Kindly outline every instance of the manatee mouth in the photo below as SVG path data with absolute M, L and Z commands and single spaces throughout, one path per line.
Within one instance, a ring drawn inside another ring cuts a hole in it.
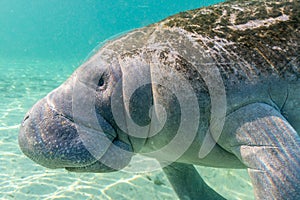
M 19 140 L 19 146 L 24 154 L 37 163 L 48 168 L 64 168 L 69 171 L 80 172 L 107 172 L 119 170 L 126 166 L 130 161 L 131 157 L 124 155 L 124 149 L 126 152 L 131 151 L 131 146 L 119 140 L 116 135 L 116 130 L 107 122 L 102 118 L 100 123 L 103 131 L 102 132 L 80 123 L 75 123 L 72 117 L 58 112 L 49 105 L 46 98 L 44 98 L 34 105 L 33 107 L 25 117 L 20 129 Z

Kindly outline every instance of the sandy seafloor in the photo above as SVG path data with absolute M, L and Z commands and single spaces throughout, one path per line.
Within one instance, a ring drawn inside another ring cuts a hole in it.
M 1 96 L 0 107 L 0 199 L 70 199 L 74 200 L 91 199 L 173 199 L 177 198 L 166 178 L 161 171 L 142 174 L 135 174 L 127 172 L 117 172 L 105 174 L 70 173 L 64 170 L 53 170 L 44 168 L 36 164 L 22 154 L 18 146 L 17 139 L 20 123 L 25 113 L 37 100 L 45 95 L 54 88 L 60 85 L 72 72 L 75 68 L 63 66 L 68 64 L 60 63 L 32 61 L 15 62 L 11 63 L 8 61 L 0 63 L 1 74 L 0 79 L 0 92 Z M 198 167 L 200 173 L 210 186 L 228 199 L 253 199 L 253 193 L 251 184 L 246 170 L 220 169 L 205 167 Z
M 97 43 L 114 34 L 157 21 L 171 14 L 183 10 L 194 8 L 200 5 L 215 3 L 219 0 L 201 1 L 193 0 L 187 1 L 171 1 L 155 0 L 151 1 L 119 0 L 113 4 L 109 1 L 84 0 L 80 1 L 45 1 L 13 0 L 13 1 L 0 1 L 0 131 L 0 199 L 8 200 L 13 199 L 19 200 L 34 199 L 68 199 L 72 200 L 97 199 L 128 199 L 132 200 L 139 199 L 177 199 L 166 178 L 161 171 L 142 174 L 136 174 L 125 172 L 117 172 L 105 174 L 81 174 L 71 173 L 64 170 L 52 170 L 41 167 L 23 155 L 18 146 L 18 135 L 20 123 L 28 109 L 39 99 L 58 86 L 74 71 L 80 62 Z M 252 187 L 246 170 L 228 170 L 203 167 L 198 167 L 200 173 L 210 186 L 228 199 L 253 199 Z

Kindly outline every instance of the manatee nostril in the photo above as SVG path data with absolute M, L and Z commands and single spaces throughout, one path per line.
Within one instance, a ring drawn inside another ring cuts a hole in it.
M 22 126 L 24 126 L 26 120 L 29 119 L 29 115 L 26 115 L 24 119 L 23 118 Z

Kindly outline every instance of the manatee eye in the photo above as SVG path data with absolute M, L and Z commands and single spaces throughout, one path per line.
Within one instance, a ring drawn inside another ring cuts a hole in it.
M 97 86 L 98 86 L 96 90 L 97 91 L 101 91 L 105 90 L 106 86 L 104 79 L 104 76 L 102 76 L 99 80 Z
M 104 81 L 103 76 L 99 79 L 98 86 L 101 87 L 104 85 Z

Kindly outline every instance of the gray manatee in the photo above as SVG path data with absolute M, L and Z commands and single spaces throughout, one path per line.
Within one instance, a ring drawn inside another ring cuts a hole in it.
M 180 199 L 224 199 L 204 182 L 193 166 L 198 165 L 226 168 L 247 168 L 253 185 L 256 199 L 300 199 L 300 139 L 298 134 L 300 130 L 300 34 L 299 30 L 300 4 L 298 0 L 284 1 L 231 1 L 174 15 L 160 22 L 130 32 L 105 44 L 74 72 L 68 80 L 35 104 L 25 117 L 20 128 L 19 143 L 21 150 L 34 161 L 48 168 L 62 168 L 76 172 L 109 172 L 124 169 L 135 154 L 157 159 Z

